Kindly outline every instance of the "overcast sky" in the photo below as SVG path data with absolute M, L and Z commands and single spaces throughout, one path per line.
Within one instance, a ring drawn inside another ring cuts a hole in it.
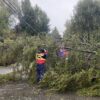
M 62 34 L 63 30 L 64 32 L 64 27 L 67 20 L 70 19 L 70 18 L 72 15 L 74 7 L 75 7 L 79 0 L 31 0 L 32 5 L 37 4 L 42 10 L 46 12 L 50 20 L 50 25 L 51 29 L 56 26 L 61 34 Z

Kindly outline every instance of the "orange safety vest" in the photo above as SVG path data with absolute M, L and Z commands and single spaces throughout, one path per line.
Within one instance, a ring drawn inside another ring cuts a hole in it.
M 46 59 L 41 56 L 44 56 L 44 53 L 36 53 L 36 63 L 39 64 L 45 64 L 46 63 Z

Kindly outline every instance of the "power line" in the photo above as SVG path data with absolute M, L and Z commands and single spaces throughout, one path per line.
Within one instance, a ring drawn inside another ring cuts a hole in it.
M 27 21 L 23 19 L 23 20 L 26 24 L 27 25 L 31 28 L 33 32 L 38 32 L 34 29 L 33 28 Z M 13 8 L 15 11 L 16 14 L 16 11 L 19 15 L 19 12 L 21 17 L 24 17 L 20 14 L 22 13 L 20 12 L 19 11 L 16 7 L 15 9 Z M 15 7 L 13 5 L 10 1 L 6 0 L 7 1 L 11 4 L 9 5 L 12 5 L 12 7 Z
M 12 0 L 13 4 L 9 1 L 7 0 L 3 0 L 3 1 L 7 2 L 5 1 L 9 2 L 7 3 L 10 4 L 13 9 L 16 10 L 17 13 L 19 13 L 19 9 L 20 10 L 20 14 L 21 14 L 21 10 L 20 9 L 16 8 L 16 6 Z
M 3 5 L 3 1 L 0 1 L 1 8 Z M 8 15 L 7 13 L 7 17 L 8 17 L 12 16 L 10 14 Z M 5 16 L 5 18 L 6 18 L 6 17 Z
M 16 10 L 18 14 L 20 14 L 22 17 L 21 13 L 22 15 L 21 11 L 22 12 L 21 10 L 17 8 L 15 3 L 12 1 L 12 4 L 11 2 L 7 0 Z M 28 17 L 28 20 L 29 18 L 32 22 L 32 18 L 28 15 L 24 15 Z M 41 30 L 35 29 L 34 28 L 35 32 L 39 32 Z M 30 26 L 33 28 L 31 25 Z M 36 28 L 36 27 L 35 26 L 35 28 Z
M 17 13 L 15 12 L 19 13 L 18 9 L 15 7 L 14 7 L 12 3 L 7 0 L 3 0 L 4 3 L 11 9 L 12 13 Z M 34 29 L 33 28 L 28 22 L 25 22 L 27 21 L 23 19 L 23 20 L 27 26 L 31 28 L 32 32 L 38 32 Z M 24 17 L 22 15 L 19 16 Z M 7 1 L 7 2 L 6 3 L 6 1 Z M 17 11 L 16 12 L 16 10 L 17 10 Z
M 19 14 L 22 14 L 21 12 L 23 12 L 21 10 L 17 8 L 15 3 L 14 3 L 12 0 L 13 4 L 9 1 L 7 0 L 16 10 L 16 12 L 17 10 Z M 28 20 L 29 18 L 32 22 L 32 18 L 28 15 L 24 15 L 28 17 Z M 39 32 L 41 30 L 35 29 L 34 28 L 35 32 Z M 21 15 L 21 16 L 22 16 L 23 15 Z

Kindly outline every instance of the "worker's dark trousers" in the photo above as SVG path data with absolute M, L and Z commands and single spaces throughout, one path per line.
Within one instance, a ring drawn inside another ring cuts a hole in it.
M 45 64 L 37 64 L 37 70 L 36 68 L 37 74 L 37 81 L 38 83 L 41 79 L 42 80 L 43 77 L 45 72 Z

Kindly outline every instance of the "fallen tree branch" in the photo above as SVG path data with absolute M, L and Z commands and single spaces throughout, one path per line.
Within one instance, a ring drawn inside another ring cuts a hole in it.
M 77 51 L 82 52 L 94 54 L 97 54 L 97 52 L 95 51 L 83 50 L 70 48 L 71 47 L 66 47 L 65 49 Z

